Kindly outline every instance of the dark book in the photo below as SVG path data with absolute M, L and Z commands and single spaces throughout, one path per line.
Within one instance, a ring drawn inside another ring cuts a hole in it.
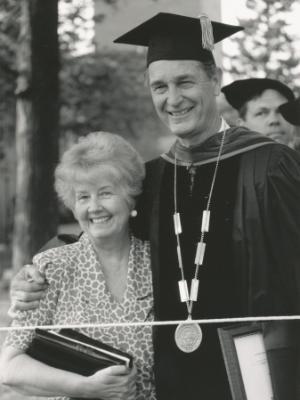
M 97 371 L 104 368 L 115 365 L 124 365 L 130 367 L 132 366 L 132 356 L 120 350 L 89 337 L 72 329 L 63 329 L 58 332 L 48 331 L 40 329 L 36 329 L 34 338 L 26 352 L 31 357 L 48 365 L 53 367 L 87 376 L 91 375 Z

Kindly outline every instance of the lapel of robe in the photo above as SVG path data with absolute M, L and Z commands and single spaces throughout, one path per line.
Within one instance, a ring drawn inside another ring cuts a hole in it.
M 150 178 L 149 187 L 152 193 L 151 209 L 149 211 L 149 216 L 150 218 L 149 225 L 151 256 L 153 279 L 154 309 L 155 320 L 159 320 L 159 306 L 162 294 L 160 288 L 160 268 L 162 268 L 159 261 L 160 247 L 160 198 L 162 179 L 166 163 L 162 158 L 158 158 L 151 166 L 152 167 L 149 171 Z
M 150 240 L 153 288 L 154 304 L 154 311 L 155 319 L 159 320 L 159 307 L 161 295 L 159 282 L 160 276 L 160 267 L 159 263 L 160 241 L 160 196 L 162 179 L 166 163 L 162 158 L 158 158 L 146 163 L 146 176 L 143 187 L 143 193 L 139 198 L 137 206 L 138 216 L 133 222 L 132 227 L 134 234 L 144 240 Z

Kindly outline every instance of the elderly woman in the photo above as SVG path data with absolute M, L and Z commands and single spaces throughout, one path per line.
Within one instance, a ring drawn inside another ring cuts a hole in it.
M 33 330 L 12 331 L 6 339 L 1 359 L 2 382 L 27 395 L 75 397 L 110 399 L 155 399 L 153 372 L 153 356 L 151 327 L 145 326 L 140 327 L 132 326 L 104 328 L 95 325 L 103 323 L 117 323 L 140 322 L 152 320 L 153 298 L 149 251 L 149 244 L 131 236 L 129 229 L 129 219 L 135 216 L 135 197 L 140 194 L 144 175 L 144 166 L 139 156 L 129 143 L 117 135 L 101 132 L 90 134 L 66 151 L 55 173 L 55 185 L 58 195 L 67 207 L 72 210 L 83 232 L 78 242 L 48 250 L 35 256 L 33 261 L 46 276 L 49 285 L 46 296 L 41 302 L 37 310 L 19 313 L 13 325 L 26 326 L 88 324 L 94 325 L 79 331 L 133 355 L 135 368 L 129 370 L 123 366 L 109 367 L 87 377 L 50 367 L 28 356 L 25 352 L 33 338 Z

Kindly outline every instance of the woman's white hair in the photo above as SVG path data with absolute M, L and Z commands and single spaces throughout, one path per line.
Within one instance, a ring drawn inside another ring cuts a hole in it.
M 73 208 L 75 200 L 74 186 L 78 180 L 78 175 L 88 172 L 95 169 L 106 170 L 108 166 L 113 172 L 113 174 L 124 193 L 124 194 L 131 208 L 135 201 L 135 197 L 141 193 L 142 189 L 142 184 L 145 174 L 144 164 L 140 156 L 130 143 L 118 135 L 106 132 L 93 132 L 84 137 L 80 138 L 78 142 L 65 151 L 60 162 L 55 171 L 55 188 L 58 196 L 68 208 Z

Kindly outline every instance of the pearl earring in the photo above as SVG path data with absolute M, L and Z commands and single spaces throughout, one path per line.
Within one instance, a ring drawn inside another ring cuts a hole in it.
M 132 216 L 130 217 L 134 217 L 133 218 L 137 216 L 137 211 L 136 210 L 132 210 L 130 214 Z

